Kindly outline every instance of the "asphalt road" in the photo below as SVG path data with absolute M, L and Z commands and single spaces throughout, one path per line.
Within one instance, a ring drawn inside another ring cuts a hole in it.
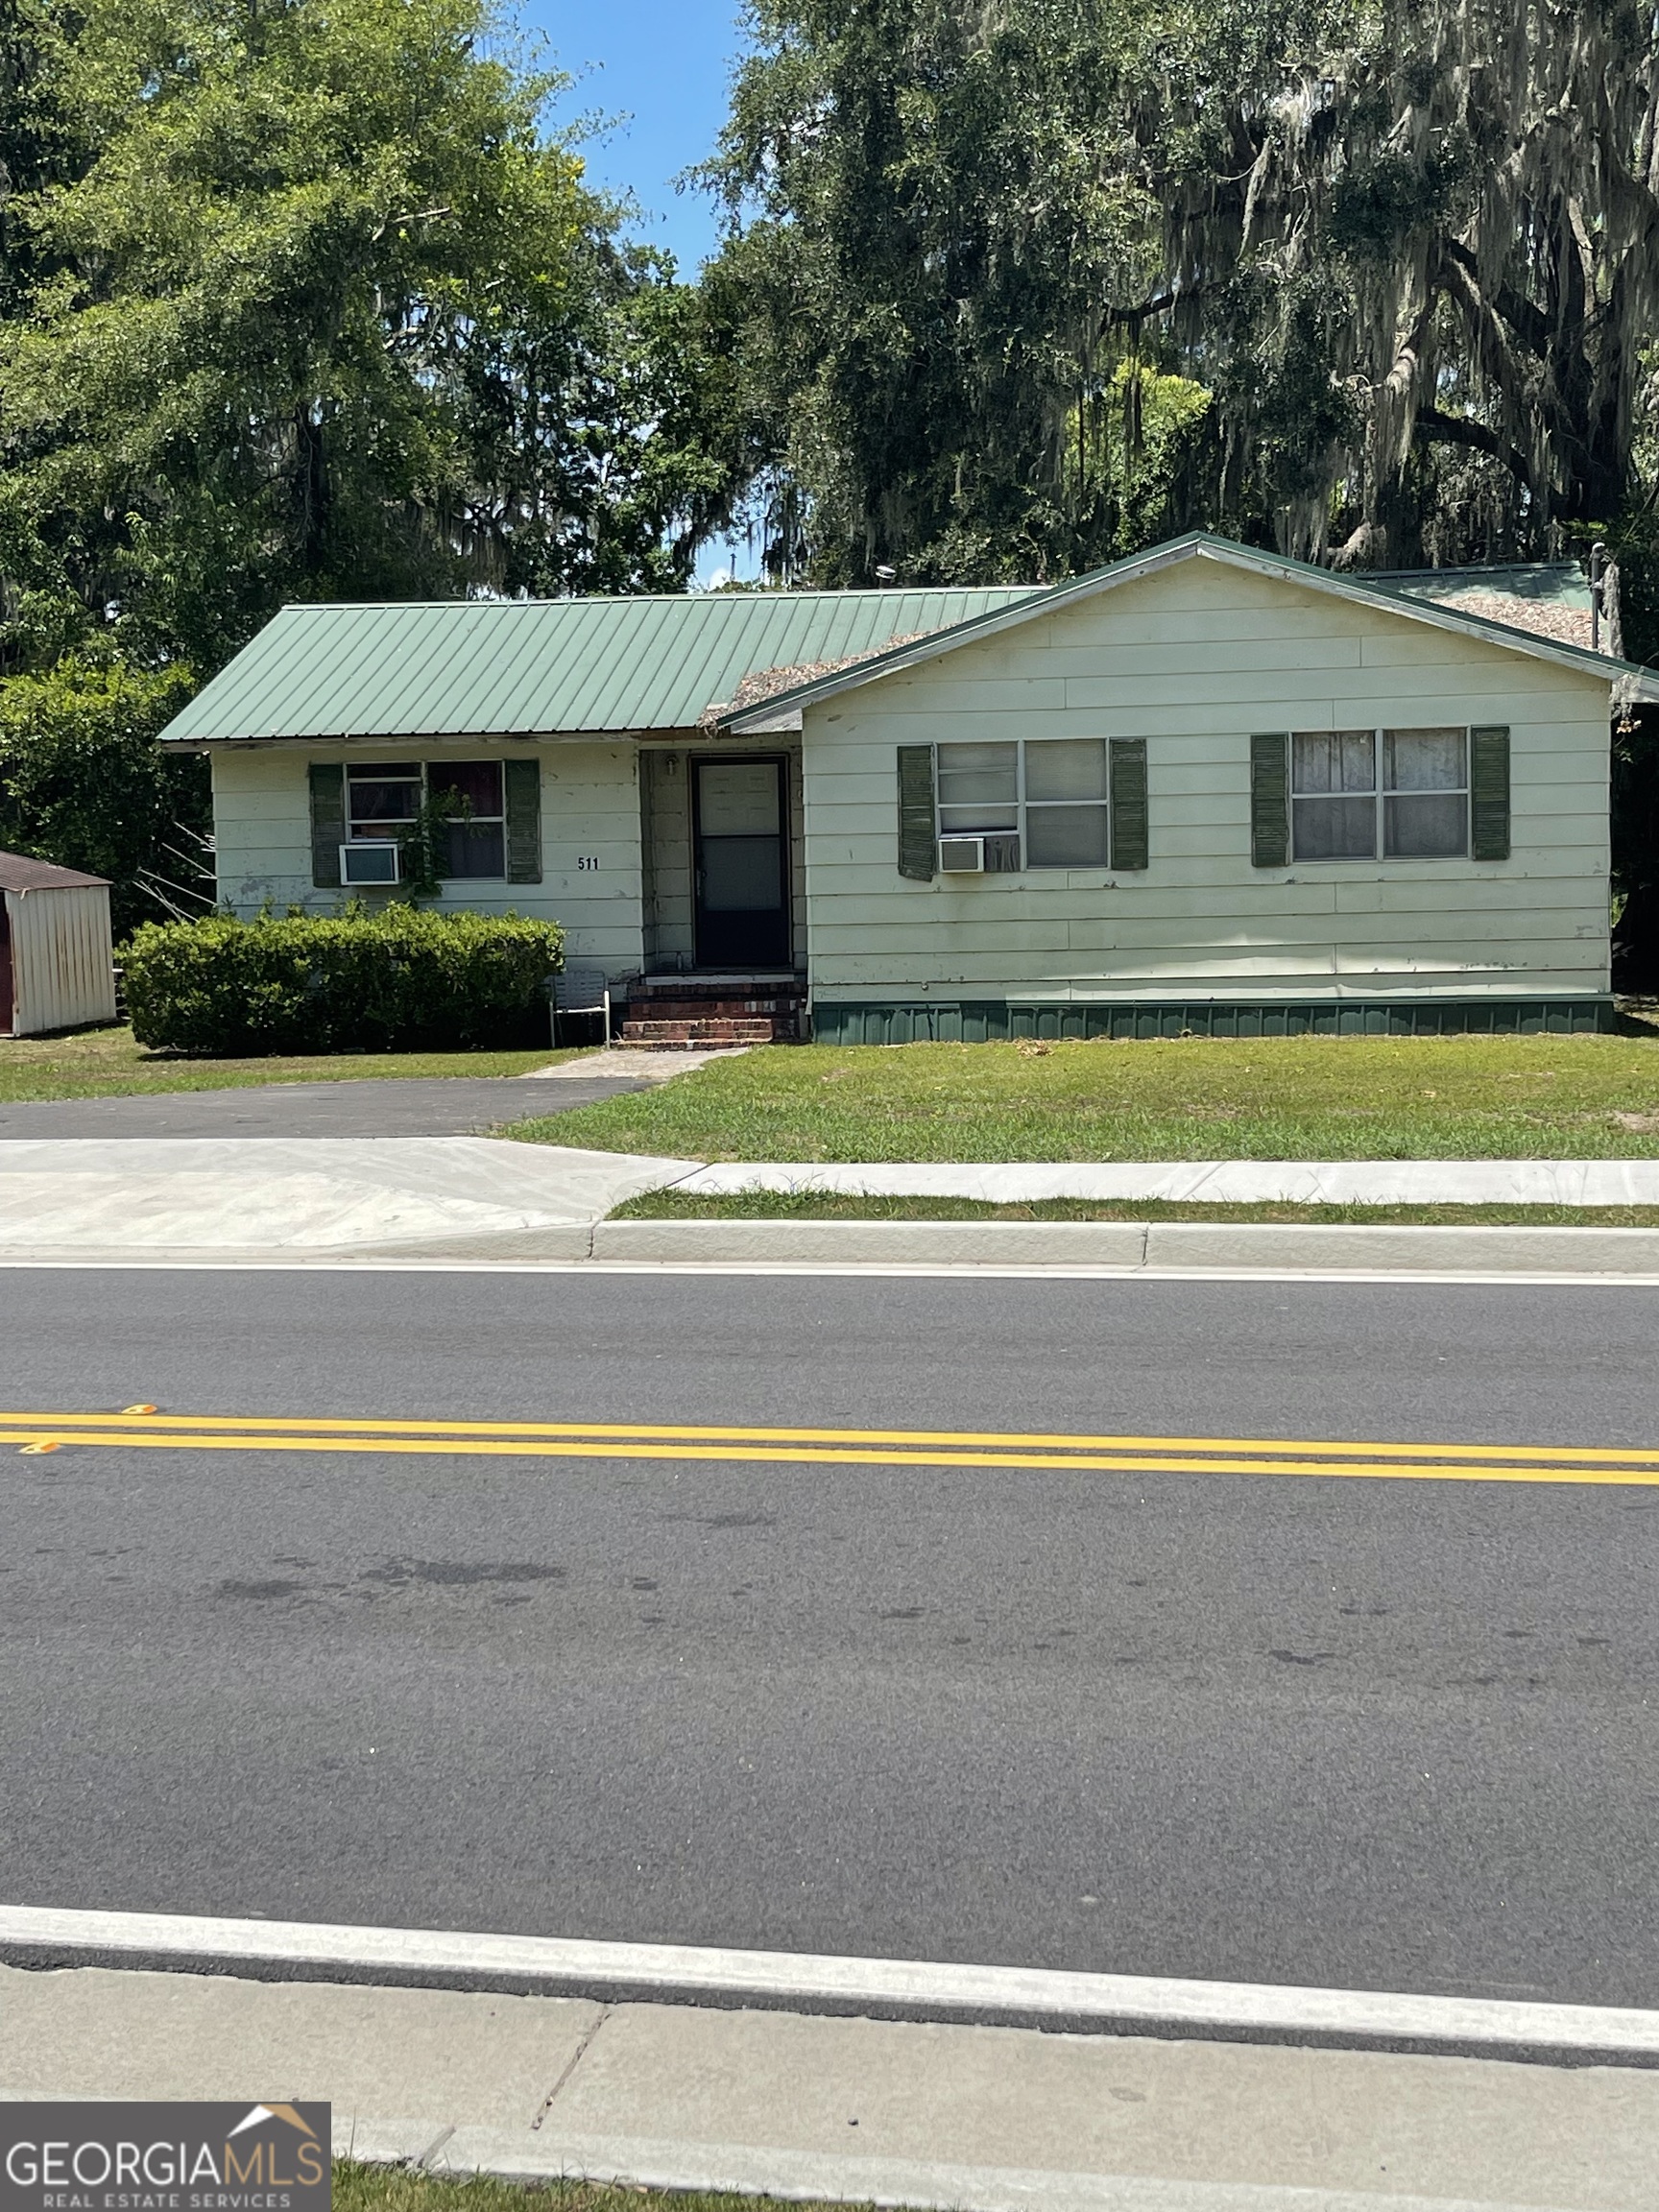
M 6 1459 L 0 1578 L 0 1895 L 9 1902 L 489 1929 L 1446 1992 L 1659 2005 L 1659 1488 L 1038 1471 L 72 1449 Z M 1632 1446 L 1659 1443 L 1659 1298 L 1641 1289 L 626 1276 L 0 1272 L 0 1396 L 9 1407 L 796 1424 Z
M 441 1077 L 266 1085 L 88 1098 L 0 1103 L 0 1139 L 406 1137 L 468 1134 L 521 1118 L 553 1115 L 645 1086 L 636 1081 L 616 1078 Z

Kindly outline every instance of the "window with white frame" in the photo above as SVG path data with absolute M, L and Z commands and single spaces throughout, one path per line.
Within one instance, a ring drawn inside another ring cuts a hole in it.
M 448 800 L 452 814 L 441 825 L 441 876 L 445 879 L 504 880 L 506 865 L 503 769 L 500 761 L 349 764 L 347 774 L 348 836 L 351 842 L 396 840 L 408 835 L 427 800 Z
M 1469 852 L 1469 737 L 1464 728 L 1430 728 L 1414 730 L 1367 729 L 1293 733 L 1291 769 L 1292 857 L 1299 862 L 1332 859 L 1464 857 Z
M 506 841 L 502 762 L 482 760 L 454 763 L 435 762 L 428 764 L 427 783 L 430 798 L 448 801 L 453 811 L 443 827 L 443 878 L 464 879 L 505 879 L 506 871 Z
M 347 774 L 348 836 L 351 842 L 396 840 L 409 830 L 420 813 L 423 792 L 422 767 L 418 763 L 348 764 Z
M 1109 864 L 1107 745 L 1103 739 L 1032 739 L 998 742 L 940 743 L 936 751 L 938 836 L 986 835 L 988 864 L 994 856 L 1000 868 L 1057 869 L 1103 868 Z

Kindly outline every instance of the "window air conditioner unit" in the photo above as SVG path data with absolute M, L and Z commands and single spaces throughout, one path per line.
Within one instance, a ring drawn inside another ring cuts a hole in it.
M 353 886 L 397 884 L 399 880 L 399 847 L 392 840 L 364 840 L 342 844 L 339 849 L 342 884 Z
M 958 873 L 971 874 L 986 872 L 985 836 L 951 835 L 941 837 L 939 845 L 939 865 L 941 873 L 954 874 Z

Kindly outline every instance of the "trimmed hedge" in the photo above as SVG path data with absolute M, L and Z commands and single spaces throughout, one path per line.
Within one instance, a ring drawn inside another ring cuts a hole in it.
M 548 1033 L 544 980 L 563 966 L 563 932 L 557 925 L 507 916 L 436 914 L 395 903 L 380 910 L 244 921 L 220 914 L 198 922 L 142 926 L 122 953 L 126 998 L 136 1039 L 149 1047 L 193 1054 L 245 1056 L 359 1049 L 458 1049 L 544 1041 Z

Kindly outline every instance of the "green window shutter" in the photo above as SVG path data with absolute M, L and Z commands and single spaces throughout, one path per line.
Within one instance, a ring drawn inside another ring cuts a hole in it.
M 898 749 L 899 805 L 898 870 L 902 877 L 918 880 L 932 880 L 936 867 L 934 755 L 932 745 L 901 745 Z
M 1285 867 L 1289 858 L 1288 733 L 1254 734 L 1251 739 L 1251 855 L 1253 865 L 1263 868 Z
M 345 805 L 345 768 L 339 763 L 312 763 L 308 768 L 313 873 L 313 885 L 320 888 L 339 887 L 342 882 L 339 847 L 348 838 Z
M 507 866 L 508 882 L 515 884 L 534 884 L 542 881 L 541 817 L 541 766 L 536 757 L 512 757 L 504 763 Z
M 1503 861 L 1510 857 L 1510 732 L 1506 726 L 1475 727 L 1470 731 L 1472 857 L 1478 861 Z
M 1111 739 L 1109 751 L 1110 797 L 1110 860 L 1113 871 L 1128 872 L 1147 869 L 1149 862 L 1146 742 L 1142 739 Z

